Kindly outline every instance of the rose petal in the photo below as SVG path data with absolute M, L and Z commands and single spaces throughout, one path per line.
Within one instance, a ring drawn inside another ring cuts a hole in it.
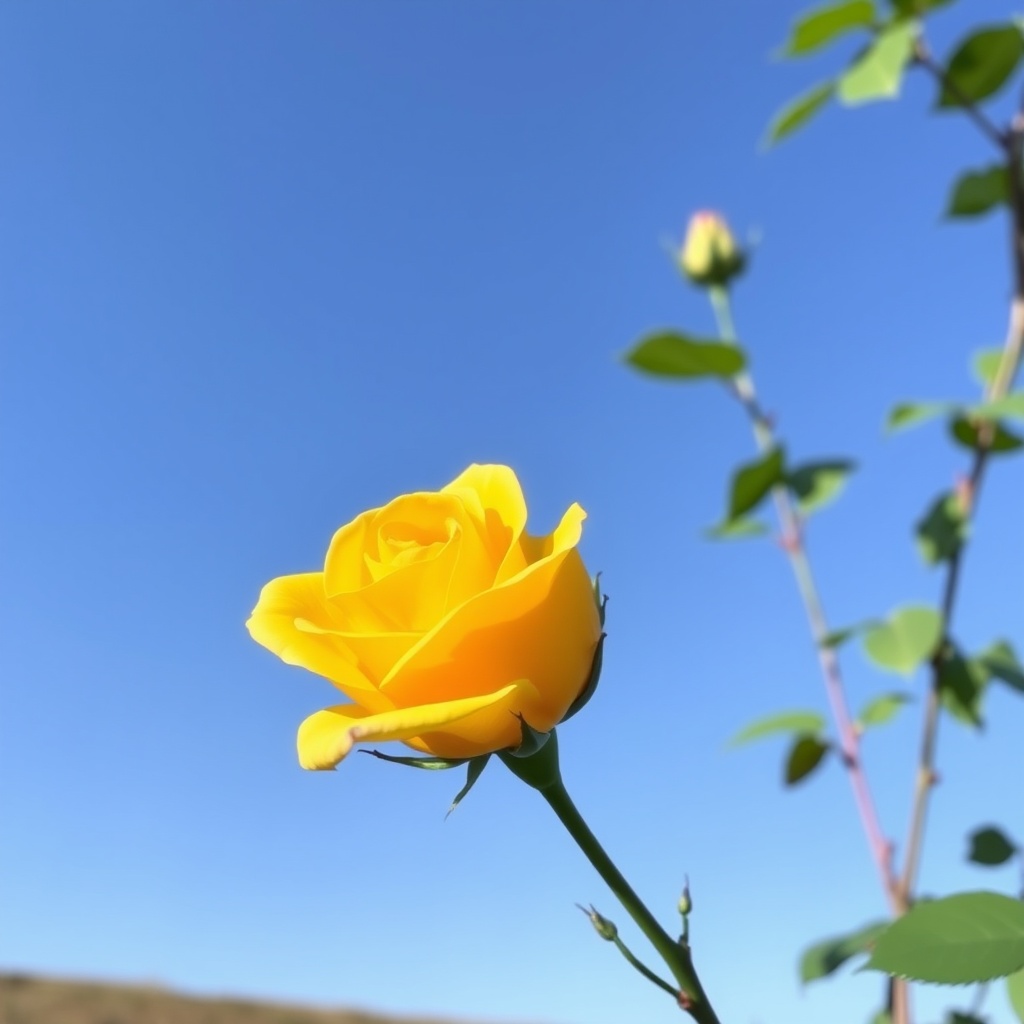
M 360 670 L 371 683 L 382 680 L 397 662 L 422 638 L 423 633 L 409 632 L 374 633 L 355 633 L 350 631 L 326 629 L 304 619 L 298 619 L 295 626 L 299 631 L 327 635 L 349 652 Z
M 476 714 L 493 709 L 517 723 L 507 706 L 519 688 L 517 684 L 511 684 L 493 693 L 465 699 L 450 700 L 412 708 L 392 710 L 375 714 L 357 705 L 340 705 L 319 711 L 310 716 L 300 725 L 297 741 L 300 764 L 306 769 L 321 770 L 333 768 L 348 754 L 356 743 L 407 740 L 426 732 L 432 733 L 454 726 Z M 466 756 L 440 754 L 437 756 Z
M 514 550 L 527 522 L 527 508 L 520 484 L 514 472 L 508 466 L 473 464 L 443 489 L 444 492 L 459 493 L 469 492 L 474 495 L 479 506 L 477 514 L 482 520 L 489 549 L 497 564 L 501 565 L 497 573 L 497 583 L 521 570 L 521 565 L 513 570 L 506 570 L 503 561 Z
M 504 584 L 480 594 L 457 609 L 414 645 L 381 684 L 381 691 L 399 707 L 492 692 L 514 679 L 528 679 L 539 693 L 535 702 L 522 709 L 533 727 L 546 731 L 558 722 L 587 681 L 601 628 L 590 579 L 573 543 L 578 539 L 584 511 L 574 505 L 548 541 L 536 541 L 536 545 L 551 552 Z
M 246 624 L 251 637 L 290 664 L 300 666 L 327 678 L 351 699 L 378 712 L 392 707 L 391 701 L 381 695 L 358 666 L 354 654 L 331 633 L 342 625 L 324 595 L 322 572 L 278 577 L 263 587 L 258 602 Z
M 482 532 L 483 526 L 468 508 L 461 493 L 405 495 L 375 513 L 371 522 L 349 524 L 334 535 L 325 564 L 325 586 L 334 607 L 350 632 L 422 632 L 434 626 L 452 608 L 492 585 L 499 559 L 491 556 Z M 361 577 L 347 562 L 374 559 Z M 347 592 L 342 585 L 358 578 L 368 581 L 357 589 Z M 408 548 L 395 547 L 408 537 Z

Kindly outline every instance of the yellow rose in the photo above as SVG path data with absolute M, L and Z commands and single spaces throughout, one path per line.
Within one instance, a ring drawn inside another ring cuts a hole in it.
M 713 286 L 726 284 L 733 277 L 741 273 L 745 263 L 744 254 L 739 249 L 725 220 L 715 212 L 702 211 L 695 214 L 691 219 L 679 258 L 679 265 L 684 274 L 698 285 Z
M 322 571 L 281 577 L 266 585 L 247 624 L 251 637 L 288 662 L 328 678 L 351 701 L 313 713 L 298 728 L 299 762 L 308 769 L 333 769 L 359 741 L 401 741 L 421 752 L 447 758 L 471 757 L 519 745 L 521 735 L 520 714 L 532 728 L 545 733 L 559 723 L 587 683 L 602 629 L 592 584 L 576 548 L 586 513 L 574 503 L 551 535 L 535 538 L 525 532 L 527 509 L 517 477 L 509 467 L 473 465 L 438 493 L 411 493 L 363 514 L 334 534 Z

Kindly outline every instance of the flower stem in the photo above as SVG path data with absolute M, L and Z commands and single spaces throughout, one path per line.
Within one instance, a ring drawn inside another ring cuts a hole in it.
M 556 783 L 540 791 L 559 819 L 610 889 L 663 959 L 682 990 L 684 1006 L 698 1024 L 719 1024 L 718 1019 L 709 1003 L 694 969 L 689 951 L 676 942 L 657 921 L 607 854 L 575 806 L 560 778 Z
M 696 973 L 689 948 L 674 940 L 659 923 L 633 889 L 603 848 L 572 801 L 563 783 L 558 767 L 556 735 L 553 731 L 541 751 L 532 757 L 518 758 L 506 752 L 499 753 L 503 762 L 520 778 L 540 793 L 604 881 L 661 957 L 679 985 L 678 1002 L 698 1024 L 720 1024 Z
M 1010 306 L 1008 331 L 997 373 L 985 393 L 985 400 L 991 401 L 1004 397 L 1012 388 L 1019 369 L 1024 348 L 1024 167 L 1024 109 L 1013 121 L 1008 137 L 1007 175 L 1010 185 L 1011 243 L 1014 291 Z M 920 863 L 929 802 L 936 778 L 936 752 L 940 712 L 940 659 L 937 655 L 932 664 L 932 679 L 925 710 L 918 768 L 900 890 L 903 902 L 907 907 L 913 902 Z M 982 444 L 975 452 L 964 490 L 964 517 L 967 522 L 975 518 L 978 499 L 991 449 L 992 427 L 981 433 Z M 966 538 L 949 559 L 941 606 L 944 635 L 950 636 L 966 544 Z
M 834 649 L 826 643 L 829 628 L 804 542 L 802 519 L 787 488 L 775 487 L 773 496 L 784 547 L 790 563 L 815 645 L 834 722 L 839 735 L 842 758 L 850 779 L 857 808 L 886 897 L 894 914 L 900 913 L 898 886 L 892 864 L 892 845 L 882 829 L 860 754 L 860 737 L 849 711 L 841 669 Z M 732 379 L 733 393 L 748 414 L 759 450 L 765 451 L 777 442 L 771 418 L 759 406 L 752 377 L 745 371 Z M 728 290 L 712 287 L 710 297 L 722 339 L 731 343 L 737 342 Z

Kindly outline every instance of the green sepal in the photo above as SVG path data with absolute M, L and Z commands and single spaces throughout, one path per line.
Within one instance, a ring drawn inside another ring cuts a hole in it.
M 593 589 L 599 616 L 600 625 L 603 627 L 605 623 L 606 611 L 606 606 L 608 599 L 607 595 L 603 594 L 600 584 L 600 579 L 602 574 L 599 571 L 595 576 L 593 582 Z
M 597 688 L 601 673 L 603 661 L 603 648 L 606 634 L 602 632 L 597 645 L 592 663 L 590 674 L 586 683 L 559 723 L 567 721 L 580 711 L 591 699 Z M 604 616 L 604 603 L 601 607 L 601 620 L 603 626 Z M 608 601 L 605 596 L 604 601 Z
M 479 778 L 487 764 L 491 755 L 489 753 L 468 759 L 467 780 L 453 800 L 445 816 L 446 820 L 472 788 Z
M 524 735 L 528 732 L 543 739 L 540 746 L 531 752 L 523 752 L 525 745 L 512 749 L 498 751 L 497 755 L 510 770 L 515 775 L 531 787 L 541 791 L 560 784 L 561 780 L 559 764 L 557 734 L 553 728 L 549 733 L 538 733 L 522 720 Z
M 529 724 L 521 713 L 515 713 L 515 717 L 519 720 L 521 729 L 521 740 L 518 746 L 499 752 L 515 758 L 529 758 L 540 752 L 553 735 L 553 731 L 543 732 L 535 729 Z
M 411 767 L 428 770 L 444 770 L 458 767 L 475 759 L 473 758 L 463 758 L 453 759 L 438 757 L 397 756 L 385 754 L 376 750 L 362 749 L 358 752 L 370 755 L 382 760 Z

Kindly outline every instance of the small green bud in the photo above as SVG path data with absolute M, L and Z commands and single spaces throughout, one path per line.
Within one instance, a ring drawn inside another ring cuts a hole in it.
M 678 911 L 684 918 L 688 916 L 692 910 L 693 905 L 690 893 L 688 881 L 684 886 L 681 896 L 678 903 Z
M 709 211 L 700 211 L 691 218 L 683 245 L 677 257 L 680 270 L 695 284 L 706 287 L 721 287 L 743 271 L 746 260 L 745 254 L 738 246 L 726 222 L 719 214 Z
M 595 930 L 601 938 L 607 941 L 614 941 L 617 937 L 617 928 L 615 924 L 602 916 L 592 905 L 589 909 L 578 904 L 577 905 L 589 918 Z

